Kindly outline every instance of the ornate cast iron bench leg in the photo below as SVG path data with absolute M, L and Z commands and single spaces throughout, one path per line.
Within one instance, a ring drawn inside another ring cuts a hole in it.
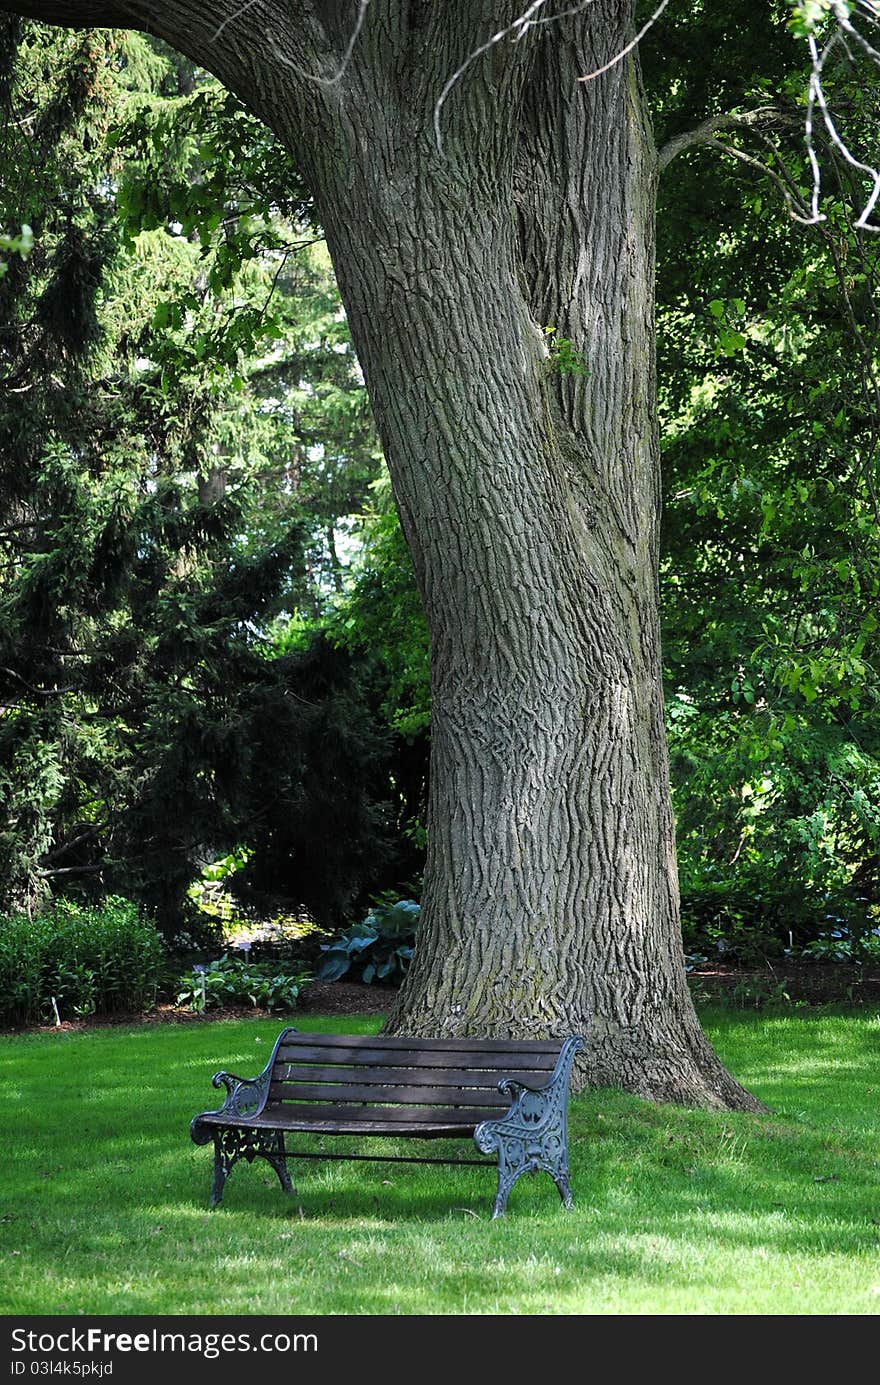
M 214 1132 L 215 1159 L 210 1206 L 214 1208 L 221 1203 L 225 1182 L 238 1159 L 245 1158 L 250 1164 L 257 1156 L 265 1159 L 274 1169 L 285 1192 L 292 1196 L 297 1195 L 287 1170 L 284 1136 L 282 1131 L 227 1128 Z
M 565 1209 L 572 1207 L 567 1144 L 567 1109 L 569 1077 L 575 1054 L 585 1043 L 579 1035 L 564 1043 L 550 1081 L 543 1088 L 533 1089 L 507 1078 L 499 1082 L 499 1089 L 512 1098 L 511 1108 L 502 1119 L 482 1122 L 475 1130 L 474 1141 L 482 1153 L 498 1153 L 498 1185 L 493 1207 L 493 1220 L 504 1213 L 511 1188 L 522 1174 L 545 1171 L 554 1179 Z
M 270 1128 L 249 1128 L 233 1123 L 257 1116 L 262 1110 L 268 1094 L 274 1058 L 274 1053 L 263 1072 L 255 1079 L 241 1078 L 225 1071 L 215 1074 L 212 1080 L 214 1087 L 225 1087 L 227 1095 L 223 1108 L 194 1117 L 191 1126 L 191 1135 L 196 1144 L 205 1144 L 213 1138 L 215 1155 L 210 1207 L 215 1208 L 222 1200 L 224 1185 L 235 1163 L 243 1157 L 250 1163 L 257 1157 L 263 1158 L 275 1169 L 284 1191 L 291 1195 L 296 1195 L 287 1170 L 283 1131 Z M 217 1116 L 228 1118 L 232 1124 L 219 1126 L 203 1122 L 203 1116 Z M 283 1033 L 276 1045 L 280 1044 Z

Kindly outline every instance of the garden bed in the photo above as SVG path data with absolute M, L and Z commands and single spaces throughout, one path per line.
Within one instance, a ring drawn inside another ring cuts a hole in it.
M 738 1005 L 747 1008 L 760 1008 L 772 1004 L 804 1004 L 814 1006 L 834 1004 L 859 1005 L 880 1005 L 880 964 L 858 966 L 845 963 L 827 963 L 786 958 L 749 967 L 708 963 L 694 969 L 688 977 L 696 1000 Z
M 0 1028 L 0 1033 L 13 1034 L 28 1032 L 45 1033 L 64 1031 L 77 1032 L 92 1028 L 116 1025 L 188 1024 L 251 1018 L 267 1019 L 267 1013 L 250 1006 L 233 1006 L 213 1008 L 203 1013 L 163 1003 L 144 1013 L 118 1013 L 63 1020 L 61 1024 L 25 1025 Z M 280 1029 L 285 1022 L 295 1023 L 297 1014 L 352 1015 L 380 1014 L 387 1011 L 397 993 L 396 988 L 355 983 L 315 981 L 304 992 L 295 1011 L 276 1015 Z
M 689 983 L 697 1003 L 721 1004 L 735 1008 L 752 1009 L 791 1005 L 821 1006 L 826 1005 L 880 1006 L 880 966 L 859 967 L 846 964 L 784 959 L 751 967 L 707 963 L 689 973 Z M 330 982 L 314 981 L 304 990 L 295 1012 L 277 1015 L 280 1028 L 285 1021 L 295 1024 L 297 1015 L 364 1015 L 388 1013 L 396 997 L 398 988 L 341 981 Z M 117 1024 L 185 1024 L 249 1018 L 267 1018 L 266 1013 L 245 1005 L 211 1009 L 204 1014 L 162 1003 L 144 1014 L 119 1013 L 65 1021 L 60 1025 L 20 1026 L 0 1030 L 5 1033 L 71 1031 Z

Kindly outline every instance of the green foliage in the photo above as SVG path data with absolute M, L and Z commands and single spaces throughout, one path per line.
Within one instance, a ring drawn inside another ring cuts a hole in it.
M 252 853 L 248 848 L 240 846 L 220 858 L 203 866 L 197 879 L 187 888 L 187 897 L 197 911 L 199 918 L 208 920 L 211 927 L 226 938 L 231 938 L 238 928 L 245 927 L 253 922 L 242 909 L 229 887 L 235 874 L 244 866 Z
M 324 828 L 340 850 L 327 853 L 316 830 L 304 859 L 327 860 L 331 887 L 317 905 L 335 923 L 380 867 L 391 786 L 369 697 L 352 690 L 349 723 L 334 735 L 341 699 L 318 720 L 337 747 L 332 781 L 321 775 L 317 727 L 308 748 L 296 739 L 317 719 L 295 715 L 303 690 L 277 632 L 292 625 L 310 634 L 340 594 L 346 573 L 336 545 L 347 542 L 379 462 L 374 432 L 325 247 L 317 242 L 307 198 L 278 142 L 209 76 L 142 35 L 59 31 L 0 18 L 0 64 L 9 140 L 0 191 L 0 225 L 27 217 L 37 239 L 27 263 L 16 256 L 0 286 L 0 618 L 0 880 L 7 905 L 34 908 L 59 890 L 87 899 L 110 887 L 148 902 L 169 936 L 198 926 L 185 894 L 206 854 L 259 846 L 250 872 L 294 911 L 300 907 L 297 853 L 288 858 L 287 813 Z M 329 801 L 348 778 L 351 790 L 343 834 L 331 837 Z
M 119 898 L 106 898 L 100 907 L 87 908 L 63 900 L 34 917 L 16 913 L 0 918 L 0 1023 L 9 1025 L 51 1021 L 57 1015 L 64 1019 L 90 1014 L 140 1010 L 153 1006 L 164 956 L 161 940 L 154 924 L 143 916 L 132 902 Z
M 405 879 L 410 861 L 400 840 L 389 783 L 395 768 L 394 748 L 377 715 L 368 669 L 320 634 L 305 647 L 273 661 L 273 675 L 243 713 L 237 727 L 243 754 L 243 776 L 237 787 L 237 803 L 246 825 L 241 835 L 253 854 L 229 882 L 235 896 L 259 905 L 259 913 L 276 912 L 272 900 L 286 912 L 307 913 L 320 927 L 335 928 L 387 880 Z
M 352 581 L 328 623 L 328 636 L 349 653 L 366 672 L 376 700 L 376 712 L 389 733 L 391 806 L 396 839 L 403 849 L 397 860 L 398 888 L 412 888 L 402 883 L 419 877 L 423 869 L 426 838 L 430 713 L 430 637 L 411 562 L 393 499 L 389 476 L 384 469 L 370 487 L 370 506 L 363 515 L 359 535 L 362 547 L 352 566 Z
M 717 298 L 709 302 L 709 310 L 717 325 L 718 337 L 717 354 L 729 357 L 740 351 L 746 350 L 747 345 L 747 336 L 739 327 L 745 316 L 746 309 L 743 299 L 733 299 L 727 305 Z
M 658 225 L 658 353 L 664 480 L 661 583 L 668 726 L 686 947 L 747 958 L 805 947 L 838 919 L 855 934 L 875 926 L 880 915 L 880 647 L 877 636 L 880 566 L 876 504 L 876 407 L 872 379 L 880 254 L 873 238 L 854 235 L 846 217 L 852 191 L 827 172 L 823 208 L 830 222 L 808 228 L 792 222 L 774 173 L 799 197 L 809 188 L 803 143 L 804 53 L 770 9 L 737 1 L 723 7 L 665 13 L 643 50 L 660 141 L 696 126 L 709 115 L 765 107 L 775 112 L 771 131 L 718 136 L 755 162 L 747 166 L 715 146 L 680 153 L 661 180 Z M 855 131 L 876 129 L 876 86 L 859 89 L 841 63 L 825 67 L 826 89 Z M 723 54 L 723 62 L 694 63 L 694 51 Z M 829 6 L 800 7 L 811 26 Z
M 734 1005 L 742 1009 L 748 1008 L 757 1010 L 788 1006 L 792 1001 L 784 982 L 763 978 L 744 978 L 732 989 L 731 998 Z
M 822 28 L 829 18 L 839 14 L 848 19 L 852 12 L 852 5 L 846 0 L 799 0 L 787 0 L 791 13 L 789 20 L 789 26 L 796 37 L 804 38 L 812 35 Z
M 550 368 L 563 375 L 586 376 L 588 372 L 582 351 L 576 347 L 572 341 L 558 334 L 557 329 L 553 326 L 548 326 L 543 329 L 546 339 Z
M 392 731 L 412 740 L 425 733 L 430 723 L 430 637 L 412 566 L 394 502 L 388 472 L 384 468 L 370 487 L 370 504 L 363 514 L 360 535 L 362 546 L 354 567 L 353 582 L 329 624 L 330 633 L 339 643 L 372 661 L 380 669 L 384 692 L 381 711 Z
M 252 963 L 225 955 L 204 966 L 198 965 L 178 978 L 176 1004 L 201 1013 L 208 1009 L 249 1003 L 256 1009 L 271 1011 L 293 1011 L 302 991 L 311 977 L 305 970 L 282 970 L 271 964 Z
M 18 254 L 25 260 L 32 250 L 34 242 L 32 227 L 24 223 L 17 234 L 0 233 L 0 279 L 7 272 L 8 266 L 3 256 Z
M 387 898 L 371 909 L 363 921 L 345 930 L 329 944 L 322 947 L 324 956 L 317 973 L 320 980 L 337 980 L 351 972 L 364 983 L 382 982 L 399 985 L 407 971 L 411 960 L 421 906 L 411 900 L 392 900 Z
M 851 963 L 857 965 L 880 962 L 880 929 L 854 933 L 845 928 L 837 927 L 810 941 L 803 950 L 803 956 L 818 961 Z

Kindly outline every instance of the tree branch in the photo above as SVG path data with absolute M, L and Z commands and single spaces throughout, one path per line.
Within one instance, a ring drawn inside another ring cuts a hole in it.
M 0 0 L 0 13 L 7 13 L 47 23 L 75 29 L 92 27 L 137 28 L 144 27 L 146 22 L 142 12 L 144 7 L 128 3 L 124 0 L 15 0 L 11 3 L 6 0 Z
M 107 826 L 106 821 L 92 825 L 85 831 L 71 840 L 65 842 L 46 853 L 42 859 L 47 862 L 56 859 L 96 836 Z
M 64 687 L 60 688 L 56 687 L 49 689 L 39 689 L 32 685 L 13 669 L 4 667 L 0 667 L 0 673 L 5 673 L 16 680 L 34 696 L 43 697 L 50 697 L 64 694 L 76 691 L 75 687 Z
M 87 864 L 71 867 L 48 869 L 38 869 L 36 874 L 42 878 L 46 878 L 75 873 L 99 873 L 105 871 L 108 867 L 108 862 L 94 864 Z
M 795 118 L 776 106 L 766 106 L 747 112 L 730 112 L 710 117 L 693 129 L 673 137 L 658 151 L 658 167 L 661 172 L 676 155 L 691 147 L 716 143 L 715 136 L 721 129 L 746 128 L 790 127 L 796 124 Z
M 789 181 L 786 169 L 784 178 L 777 171 L 741 150 L 717 140 L 708 141 L 718 150 L 752 168 L 771 179 L 782 193 L 792 219 L 804 225 L 815 225 L 809 213 L 809 208 L 803 205 L 796 187 Z

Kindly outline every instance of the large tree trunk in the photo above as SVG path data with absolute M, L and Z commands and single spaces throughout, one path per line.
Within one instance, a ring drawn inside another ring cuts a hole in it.
M 657 603 L 659 480 L 653 360 L 653 219 L 656 161 L 634 58 L 589 85 L 576 80 L 617 53 L 629 36 L 617 3 L 599 0 L 561 41 L 553 32 L 533 55 L 524 51 L 474 65 L 441 112 L 445 154 L 435 147 L 432 102 L 445 74 L 433 43 L 434 83 L 426 79 L 425 48 L 413 52 L 421 71 L 410 100 L 390 99 L 388 55 L 374 54 L 369 77 L 352 81 L 342 121 L 364 156 L 351 162 L 319 150 L 306 156 L 413 557 L 432 636 L 432 770 L 422 924 L 412 969 L 387 1027 L 402 1034 L 586 1035 L 579 1082 L 617 1085 L 655 1098 L 747 1106 L 755 1104 L 721 1067 L 697 1024 L 684 974 L 663 713 Z M 443 62 L 461 61 L 475 37 L 472 27 L 448 39 Z
M 606 0 L 514 44 L 504 41 L 469 66 L 442 110 L 443 156 L 434 141 L 434 105 L 446 79 L 488 35 L 520 12 L 509 4 L 374 2 L 345 77 L 329 88 L 303 82 L 288 64 L 314 63 L 314 51 L 259 49 L 234 17 L 244 52 L 213 54 L 177 30 L 158 1 L 142 0 L 152 26 L 223 76 L 294 149 L 318 203 L 412 552 L 432 635 L 433 724 L 429 843 L 420 936 L 412 969 L 388 1028 L 418 1034 L 586 1035 L 580 1082 L 611 1084 L 659 1099 L 748 1107 L 757 1105 L 719 1065 L 696 1021 L 684 976 L 661 692 L 657 602 L 658 475 L 652 337 L 654 153 L 633 57 L 590 84 L 575 79 L 620 50 L 629 34 L 629 6 Z M 326 39 L 343 48 L 352 8 L 315 4 Z

